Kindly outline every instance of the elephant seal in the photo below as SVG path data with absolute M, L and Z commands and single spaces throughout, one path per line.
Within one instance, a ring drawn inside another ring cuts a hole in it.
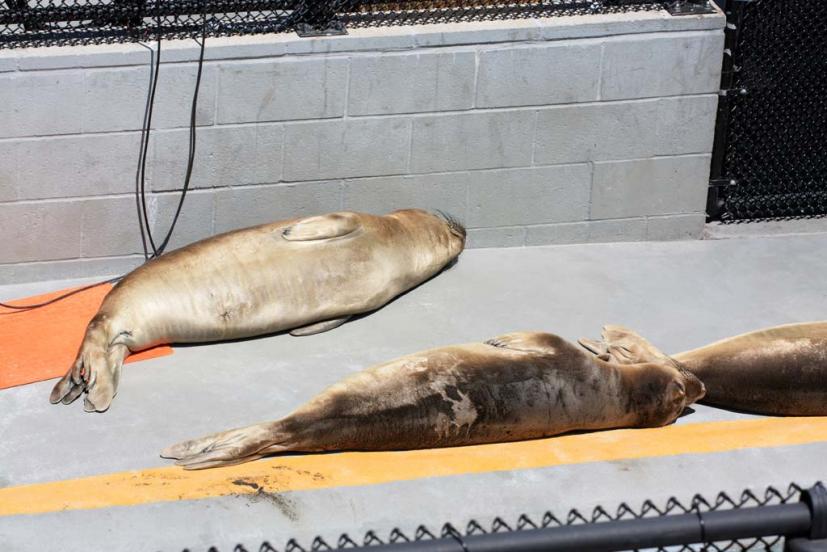
M 500 336 L 486 342 L 445 347 L 406 356 L 362 371 L 327 389 L 303 406 L 281 419 L 188 441 L 166 448 L 161 455 L 190 470 L 240 463 L 275 453 L 356 450 L 388 450 L 433 448 L 532 439 L 578 430 L 593 430 L 626 427 L 657 427 L 673 422 L 693 402 L 704 395 L 703 385 L 692 375 L 661 363 L 622 366 L 602 361 L 557 336 L 548 333 L 520 332 Z
M 292 329 L 294 335 L 307 335 L 335 328 L 354 315 L 374 310 L 433 276 L 455 259 L 465 247 L 465 229 L 450 217 L 419 210 L 400 210 L 385 216 L 343 212 L 266 224 L 218 235 L 171 252 L 140 266 L 121 280 L 105 298 L 97 314 L 89 324 L 74 365 L 55 386 L 49 400 L 68 404 L 86 391 L 85 410 L 105 412 L 116 392 L 123 360 L 130 353 L 164 343 L 194 343 L 248 337 Z
M 716 406 L 769 415 L 810 416 L 827 415 L 827 322 L 812 322 L 779 326 L 743 334 L 671 356 L 667 356 L 638 334 L 621 326 L 605 326 L 601 342 L 582 339 L 580 344 L 604 359 L 623 364 L 628 363 L 653 362 L 679 367 L 689 371 L 699 378 L 708 388 L 703 402 Z

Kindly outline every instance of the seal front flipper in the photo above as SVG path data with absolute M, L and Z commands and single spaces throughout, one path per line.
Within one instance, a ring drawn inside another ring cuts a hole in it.
M 559 351 L 562 344 L 562 339 L 556 335 L 540 332 L 514 332 L 487 340 L 485 344 L 496 347 L 541 354 L 551 355 L 555 354 Z
M 345 316 L 345 317 L 329 320 L 294 329 L 295 330 L 290 331 L 290 335 L 295 336 L 307 336 L 325 332 L 337 328 L 351 318 L 350 316 Z
M 282 232 L 284 239 L 290 241 L 309 241 L 322 240 L 340 237 L 353 233 L 361 227 L 358 218 L 354 213 L 343 212 L 305 218 L 285 228 Z
M 578 343 L 583 347 L 596 355 L 602 360 L 611 361 L 621 364 L 635 364 L 651 362 L 657 363 L 672 362 L 670 358 L 633 330 L 617 325 L 605 325 L 601 333 L 602 340 L 579 339 Z

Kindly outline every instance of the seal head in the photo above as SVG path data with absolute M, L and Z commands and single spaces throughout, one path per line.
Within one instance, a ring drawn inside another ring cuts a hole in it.
M 620 367 L 626 376 L 627 390 L 630 404 L 628 410 L 638 413 L 637 425 L 641 427 L 658 427 L 672 423 L 683 413 L 686 407 L 699 400 L 705 395 L 706 390 L 702 382 L 696 377 L 680 367 L 658 363 L 644 363 Z

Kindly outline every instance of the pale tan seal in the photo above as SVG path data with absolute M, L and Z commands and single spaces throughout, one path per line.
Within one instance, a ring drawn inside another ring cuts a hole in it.
M 88 327 L 73 368 L 53 387 L 51 402 L 70 403 L 86 390 L 85 410 L 106 411 L 117 390 L 122 361 L 129 353 L 163 343 L 190 343 L 240 338 L 293 329 L 293 335 L 306 335 L 334 328 L 352 316 L 377 309 L 395 297 L 434 276 L 459 255 L 465 244 L 465 230 L 452 219 L 420 210 L 402 210 L 383 216 L 344 212 L 272 223 L 226 233 L 192 244 L 148 262 L 123 278 L 108 294 Z
M 189 470 L 238 463 L 289 451 L 393 450 L 457 446 L 538 438 L 578 430 L 662 426 L 675 420 L 687 406 L 704 395 L 703 385 L 692 375 L 661 363 L 624 366 L 602 361 L 554 334 L 523 332 L 504 335 L 483 343 L 452 346 L 421 352 L 361 371 L 330 388 L 284 418 L 177 444 L 161 452 Z
M 581 344 L 604 359 L 620 363 L 656 362 L 689 370 L 705 384 L 708 392 L 702 402 L 727 408 L 771 415 L 791 415 L 796 416 L 827 415 L 827 322 L 813 322 L 779 326 L 752 332 L 725 339 L 700 348 L 668 356 L 635 332 L 621 326 L 604 326 L 603 341 L 580 340 Z

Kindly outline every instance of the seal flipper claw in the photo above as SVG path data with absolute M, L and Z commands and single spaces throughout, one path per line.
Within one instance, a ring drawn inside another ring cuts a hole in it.
M 577 341 L 582 347 L 598 356 L 605 354 L 607 350 L 604 342 L 587 338 L 581 338 Z

